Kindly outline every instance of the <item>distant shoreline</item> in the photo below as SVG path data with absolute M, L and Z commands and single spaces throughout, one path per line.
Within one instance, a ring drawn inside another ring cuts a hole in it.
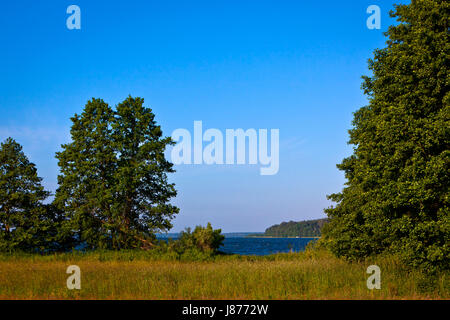
M 255 233 L 236 232 L 233 232 L 229 233 L 223 233 L 224 236 L 230 238 L 237 238 L 235 237 L 242 238 L 263 238 L 284 239 L 293 239 L 297 238 L 302 239 L 318 239 L 321 237 L 319 236 L 307 236 L 309 237 L 301 236 L 268 236 L 263 234 Z M 180 234 L 181 233 L 170 233 L 168 234 L 158 234 L 156 235 L 158 239 L 178 238 Z
M 292 236 L 274 236 L 256 235 L 248 235 L 245 237 L 250 238 L 271 238 L 284 239 L 282 238 L 294 239 L 298 238 L 299 239 L 318 239 L 321 237 L 319 236 L 320 237 L 315 236 L 317 237 L 312 236 L 308 237 Z

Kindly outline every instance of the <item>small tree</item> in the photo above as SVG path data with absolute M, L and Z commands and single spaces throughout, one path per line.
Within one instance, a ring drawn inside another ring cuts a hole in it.
M 55 240 L 54 216 L 50 212 L 50 208 L 42 203 L 51 193 L 45 191 L 41 183 L 42 179 L 38 177 L 35 165 L 31 163 L 23 152 L 21 146 L 11 138 L 7 138 L 5 142 L 1 143 L 0 150 L 0 251 L 24 250 L 25 251 L 44 251 L 50 248 Z
M 196 226 L 193 233 L 189 227 L 184 231 L 181 232 L 178 242 L 181 250 L 191 249 L 194 248 L 199 249 L 204 252 L 211 253 L 216 253 L 219 248 L 223 245 L 223 241 L 225 238 L 221 233 L 221 229 L 214 230 L 209 222 L 206 227 Z
M 221 229 L 214 230 L 209 222 L 206 227 L 197 226 L 194 230 L 192 235 L 194 239 L 197 246 L 204 251 L 211 251 L 215 252 L 223 245 L 223 241 L 225 238 L 221 233 Z

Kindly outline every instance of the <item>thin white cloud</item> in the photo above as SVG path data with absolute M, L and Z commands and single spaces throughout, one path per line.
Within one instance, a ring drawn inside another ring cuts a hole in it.
M 70 141 L 70 128 L 40 127 L 33 128 L 27 127 L 0 127 L 0 141 L 3 141 L 9 137 L 15 139 L 18 143 L 26 145 L 28 148 L 39 149 L 62 144 Z

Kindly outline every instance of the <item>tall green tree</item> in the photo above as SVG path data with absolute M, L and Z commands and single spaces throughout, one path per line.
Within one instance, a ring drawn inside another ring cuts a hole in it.
M 116 114 L 113 125 L 113 134 L 114 148 L 118 156 L 117 169 L 114 176 L 114 187 L 116 198 L 114 210 L 115 216 L 124 231 L 120 242 L 130 245 L 143 235 L 148 238 L 158 231 L 166 231 L 172 227 L 171 220 L 179 210 L 174 206 L 170 204 L 170 199 L 176 196 L 174 184 L 168 183 L 167 173 L 174 172 L 172 163 L 166 160 L 164 153 L 167 145 L 172 144 L 171 137 L 163 137 L 161 127 L 155 123 L 155 116 L 151 109 L 143 106 L 144 100 L 140 98 L 132 98 L 131 96 L 117 106 Z
M 112 110 L 103 100 L 93 99 L 87 103 L 81 116 L 76 115 L 72 118 L 73 124 L 71 131 L 72 142 L 62 146 L 64 151 L 57 153 L 61 174 L 58 179 L 59 187 L 56 193 L 55 203 L 59 209 L 65 211 L 69 219 L 64 229 L 68 233 L 75 232 L 74 236 L 81 242 L 85 243 L 91 248 L 123 248 L 152 246 L 155 231 L 168 231 L 171 227 L 170 221 L 179 210 L 168 202 L 177 194 L 173 184 L 168 183 L 167 173 L 173 172 L 172 164 L 165 159 L 164 152 L 167 145 L 172 143 L 170 138 L 163 138 L 161 128 L 156 123 L 151 109 L 143 107 L 143 99 L 130 97 L 117 106 L 117 111 Z
M 362 86 L 369 99 L 369 104 L 355 112 L 349 143 L 354 145 L 354 153 L 337 167 L 345 172 L 347 183 L 343 191 L 329 197 L 338 204 L 326 210 L 330 220 L 324 231 L 324 241 L 336 255 L 352 259 L 356 259 L 383 252 L 397 252 L 411 265 L 432 270 L 449 268 L 450 253 L 449 176 L 450 101 L 448 68 L 450 53 L 449 28 L 450 2 L 441 0 L 412 0 L 409 5 L 397 5 L 391 15 L 400 23 L 389 28 L 386 34 L 388 38 L 386 47 L 375 51 L 373 59 L 368 61 L 372 76 L 366 76 Z
M 34 164 L 30 162 L 22 150 L 22 147 L 13 138 L 9 138 L 0 145 L 0 251 L 12 251 L 16 250 L 31 251 L 43 251 L 48 250 L 55 238 L 55 232 L 53 221 L 56 217 L 51 215 L 50 208 L 42 203 L 50 194 L 41 184 L 42 179 L 37 174 L 37 170 Z
M 112 133 L 112 123 L 114 119 L 114 113 L 107 103 L 100 99 L 93 99 L 88 101 L 81 115 L 76 114 L 71 119 L 73 123 L 71 131 L 72 142 L 61 146 L 64 151 L 56 153 L 60 170 L 58 181 L 59 186 L 56 192 L 54 203 L 56 207 L 65 212 L 68 219 L 61 231 L 68 236 L 74 232 L 74 237 L 81 242 L 85 243 L 91 248 L 108 248 L 115 231 L 111 210 L 114 200 L 113 187 L 114 183 L 113 178 L 117 165 L 116 155 L 114 151 L 111 137 Z

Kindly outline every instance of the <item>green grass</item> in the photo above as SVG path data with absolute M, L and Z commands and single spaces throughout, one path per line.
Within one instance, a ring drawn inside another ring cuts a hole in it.
M 383 257 L 356 263 L 350 263 L 336 258 L 325 251 L 317 250 L 310 250 L 301 253 L 280 254 L 261 257 L 232 255 L 228 256 L 203 257 L 201 261 L 193 261 L 187 257 L 183 259 L 166 256 L 160 256 L 143 251 L 99 252 L 61 254 L 44 256 L 20 254 L 0 255 L 0 299 L 449 299 L 449 276 L 446 272 L 431 277 L 416 270 L 407 269 L 394 257 Z M 67 290 L 66 285 L 66 268 L 73 263 L 81 268 L 81 290 Z M 366 284 L 367 277 L 366 270 L 370 264 L 377 264 L 381 269 L 381 290 L 368 290 Z

